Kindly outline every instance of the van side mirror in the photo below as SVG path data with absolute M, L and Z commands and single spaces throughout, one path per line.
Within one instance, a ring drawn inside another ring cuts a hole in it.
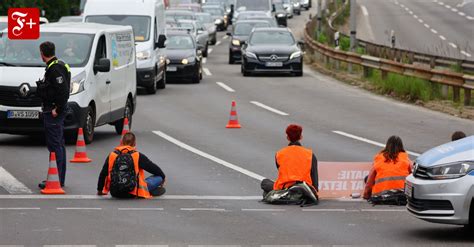
M 276 12 L 276 8 L 275 4 L 272 4 L 272 12 Z
M 226 35 L 228 36 L 232 36 L 232 33 L 231 32 L 227 32 Z
M 100 58 L 98 62 L 99 63 L 94 64 L 93 71 L 94 69 L 94 73 L 101 72 L 109 72 L 110 70 L 111 64 L 109 59 L 105 58 Z
M 166 36 L 162 34 L 160 34 L 158 38 L 158 40 L 156 44 L 155 43 L 155 48 L 165 48 L 166 46 L 165 41 L 166 43 Z
M 232 4 L 230 5 L 231 13 L 235 12 L 234 11 L 234 4 Z
M 301 40 L 300 40 L 297 42 L 301 49 L 304 50 L 305 48 L 305 42 Z

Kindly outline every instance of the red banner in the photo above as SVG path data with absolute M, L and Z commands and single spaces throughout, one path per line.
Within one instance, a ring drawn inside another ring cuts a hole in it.
M 369 173 L 373 163 L 365 162 L 318 162 L 319 182 L 319 194 L 320 198 L 350 198 L 352 193 L 360 193 L 362 197 L 365 185 L 364 179 Z

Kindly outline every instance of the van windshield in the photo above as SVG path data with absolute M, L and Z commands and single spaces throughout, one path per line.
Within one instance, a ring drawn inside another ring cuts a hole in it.
M 6 33 L 0 36 L 0 66 L 7 64 L 13 66 L 44 67 L 45 65 L 41 58 L 40 54 L 39 47 L 42 42 L 49 41 L 55 43 L 56 52 L 56 56 L 61 60 L 73 67 L 82 67 L 86 65 L 88 61 L 92 44 L 94 38 L 93 34 L 61 33 L 43 33 L 42 31 L 40 38 L 36 40 L 9 40 Z
M 132 26 L 135 37 L 135 42 L 141 42 L 148 41 L 150 37 L 150 32 L 151 18 L 147 16 L 141 16 L 119 15 L 96 15 L 92 16 L 86 16 L 86 22 L 90 22 L 97 23 L 113 25 L 127 25 Z

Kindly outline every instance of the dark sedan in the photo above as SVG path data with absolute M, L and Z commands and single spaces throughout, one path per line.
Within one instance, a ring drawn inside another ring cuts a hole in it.
M 303 53 L 301 49 L 302 43 L 296 41 L 290 30 L 286 28 L 256 28 L 251 34 L 247 43 L 242 46 L 242 62 L 241 71 L 244 76 L 248 76 L 252 74 L 263 73 L 286 73 L 298 76 L 303 76 Z
M 233 32 L 227 34 L 231 37 L 231 41 L 229 45 L 229 64 L 233 64 L 241 60 L 241 46 L 247 42 L 250 35 L 253 29 L 259 27 L 270 27 L 270 25 L 267 21 L 261 20 L 238 20 L 233 27 Z
M 198 50 L 196 42 L 192 35 L 185 31 L 168 31 L 167 34 L 166 48 L 167 64 L 166 75 L 168 79 L 191 80 L 192 83 L 199 83 L 202 78 L 202 53 Z

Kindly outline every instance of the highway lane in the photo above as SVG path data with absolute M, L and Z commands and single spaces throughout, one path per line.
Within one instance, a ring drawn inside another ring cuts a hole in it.
M 460 5 L 462 0 L 415 0 L 411 1 L 401 0 L 380 1 L 366 0 L 358 0 L 359 10 L 358 18 L 359 22 L 358 29 L 360 38 L 386 45 L 390 45 L 390 34 L 391 30 L 395 30 L 396 42 L 396 46 L 404 49 L 413 50 L 420 52 L 469 60 L 473 60 L 474 48 L 472 41 L 474 34 L 472 27 L 474 23 L 474 4 L 467 1 L 466 5 Z
M 303 78 L 280 77 L 241 77 L 239 65 L 226 65 L 228 39 L 224 39 L 220 33 L 221 44 L 214 48 L 204 67 L 213 75 L 205 77 L 201 84 L 172 84 L 156 95 L 139 95 L 138 110 L 134 117 L 133 131 L 137 133 L 140 150 L 161 166 L 168 176 L 168 195 L 179 195 L 168 199 L 120 201 L 108 199 L 98 200 L 94 199 L 97 176 L 106 154 L 120 141 L 110 126 L 99 127 L 96 141 L 87 147 L 94 163 L 69 165 L 66 192 L 70 195 L 87 195 L 86 199 L 0 199 L 0 214 L 2 225 L 0 244 L 97 244 L 104 246 L 119 244 L 164 244 L 174 246 L 186 246 L 190 244 L 235 244 L 245 246 L 257 246 L 265 244 L 392 244 L 467 243 L 472 240 L 461 232 L 460 227 L 429 224 L 415 219 L 398 207 L 372 207 L 364 202 L 323 201 L 320 206 L 307 208 L 322 211 L 303 211 L 298 207 L 280 207 L 261 204 L 256 198 L 260 193 L 258 179 L 236 171 L 184 149 L 152 132 L 159 131 L 206 153 L 265 177 L 275 177 L 274 152 L 286 144 L 283 131 L 287 124 L 297 122 L 304 126 L 304 144 L 315 149 L 318 159 L 328 161 L 368 161 L 381 147 L 335 134 L 333 130 L 339 130 L 383 143 L 390 134 L 402 135 L 408 149 L 419 152 L 448 140 L 452 131 L 460 129 L 474 135 L 472 122 L 463 120 L 389 100 L 346 85 L 307 69 Z M 0 135 L 0 164 L 37 195 L 36 183 L 45 177 L 47 154 L 43 142 L 26 137 Z M 237 130 L 226 130 L 231 100 L 236 100 L 240 121 L 244 128 Z M 289 114 L 284 116 L 255 105 L 250 101 L 256 101 Z M 297 17 L 289 23 L 292 28 L 301 27 L 304 22 L 303 18 Z M 236 92 L 229 92 L 215 82 L 222 82 Z M 194 200 L 179 199 L 186 195 L 196 195 Z M 229 200 L 228 196 L 247 196 L 237 200 Z M 69 158 L 73 153 L 74 146 L 68 146 Z M 212 200 L 200 196 L 222 196 Z M 383 209 L 380 212 L 360 210 Z M 374 238 L 367 239 L 368 234 Z

